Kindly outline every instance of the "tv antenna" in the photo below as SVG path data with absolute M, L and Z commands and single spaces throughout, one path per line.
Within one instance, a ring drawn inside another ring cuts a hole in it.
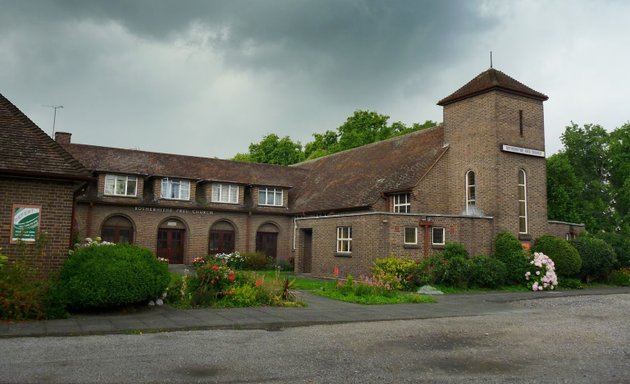
M 492 51 L 490 51 L 490 67 L 492 70 L 493 66 L 493 62 Z
M 53 109 L 54 111 L 53 119 L 52 132 L 52 137 L 54 140 L 55 133 L 55 129 L 56 119 L 57 109 L 64 108 L 63 105 L 41 105 L 44 107 L 48 107 Z

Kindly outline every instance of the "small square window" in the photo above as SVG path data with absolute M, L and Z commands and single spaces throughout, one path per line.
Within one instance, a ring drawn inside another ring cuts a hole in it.
M 417 236 L 417 229 L 419 228 L 413 227 L 406 227 L 404 233 L 404 244 L 412 244 L 414 245 L 418 243 Z
M 435 245 L 444 245 L 445 243 L 445 229 L 442 227 L 433 227 L 432 230 L 432 244 Z
M 411 213 L 411 201 L 409 193 L 403 193 L 401 194 L 397 194 L 392 196 L 393 202 L 393 213 Z

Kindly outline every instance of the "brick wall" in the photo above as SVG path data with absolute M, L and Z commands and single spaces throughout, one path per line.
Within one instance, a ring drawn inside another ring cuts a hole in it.
M 464 245 L 471 255 L 484 254 L 491 254 L 493 234 L 493 219 L 488 217 L 435 216 L 383 213 L 342 215 L 314 218 L 307 218 L 295 220 L 298 228 L 295 254 L 296 260 L 296 271 L 304 272 L 304 229 L 312 229 L 312 274 L 318 276 L 332 276 L 332 272 L 335 267 L 339 268 L 341 275 L 344 276 L 349 273 L 356 277 L 370 274 L 370 268 L 374 260 L 394 254 L 399 257 L 422 258 L 425 254 L 425 241 L 424 228 L 417 226 L 420 221 L 430 220 L 434 227 L 445 227 L 445 242 L 456 242 Z M 340 226 L 352 226 L 352 255 L 344 255 L 336 253 L 336 229 Z M 404 244 L 404 227 L 418 227 L 418 244 L 414 246 Z M 430 235 L 427 247 L 428 255 L 441 251 L 443 246 L 433 246 Z
M 136 206 L 114 206 L 95 203 L 91 206 L 87 203 L 78 203 L 75 214 L 82 236 L 93 237 L 100 236 L 103 223 L 110 217 L 120 215 L 130 219 L 134 227 L 134 243 L 156 252 L 158 226 L 168 220 L 176 220 L 182 223 L 186 230 L 184 252 L 184 263 L 189 265 L 194 257 L 206 255 L 208 251 L 210 228 L 217 222 L 226 221 L 234 227 L 235 233 L 235 250 L 242 252 L 255 251 L 256 242 L 256 231 L 265 224 L 273 224 L 278 230 L 277 259 L 286 259 L 291 258 L 292 220 L 289 216 L 268 214 L 260 215 L 254 214 L 250 215 L 246 212 L 221 212 L 198 208 L 181 208 L 165 206 L 156 210 L 143 210 Z M 91 225 L 87 222 L 91 216 Z
M 67 256 L 71 241 L 73 193 L 80 186 L 76 183 L 47 180 L 34 180 L 6 178 L 2 177 L 0 181 L 0 241 L 1 253 L 8 255 L 12 259 L 22 256 L 22 251 L 18 245 L 10 243 L 12 215 L 12 204 L 41 205 L 40 232 L 45 238 L 41 255 L 36 254 L 34 244 L 26 243 L 21 247 L 26 253 L 26 258 L 29 262 L 36 263 L 41 269 L 45 273 L 57 270 L 63 263 Z
M 527 189 L 528 201 L 529 237 L 538 237 L 546 231 L 547 222 L 546 197 L 546 170 L 544 158 L 501 152 L 501 145 L 506 144 L 533 149 L 544 150 L 544 127 L 542 102 L 497 91 L 493 91 L 444 106 L 445 142 L 449 144 L 447 177 L 443 180 L 449 196 L 449 214 L 460 214 L 465 212 L 465 176 L 468 171 L 474 171 L 476 179 L 476 199 L 477 207 L 483 215 L 495 217 L 495 231 L 506 230 L 518 236 L 518 173 L 520 169 L 526 170 L 528 185 Z M 522 111 L 523 121 L 523 135 L 520 134 L 520 111 Z
M 584 224 L 577 224 L 558 221 L 549 221 L 547 227 L 546 234 L 556 236 L 565 239 L 569 236 L 577 236 L 586 230 Z

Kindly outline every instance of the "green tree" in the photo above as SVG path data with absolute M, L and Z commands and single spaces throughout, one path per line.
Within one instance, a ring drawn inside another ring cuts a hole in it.
M 281 139 L 275 134 L 268 134 L 257 144 L 253 143 L 249 145 L 249 154 L 238 153 L 233 160 L 282 165 L 288 165 L 298 163 L 304 159 L 304 155 L 300 142 L 294 142 L 287 136 Z
M 610 164 L 609 171 L 609 179 L 613 197 L 612 201 L 616 215 L 615 229 L 630 236 L 630 122 L 618 128 L 610 134 L 608 156 Z
M 306 159 L 311 159 L 324 156 L 335 152 L 338 144 L 338 136 L 336 132 L 328 130 L 323 134 L 319 134 L 317 133 L 313 134 L 314 140 L 306 144 L 304 148 L 305 155 Z
M 583 185 L 576 176 L 573 168 L 566 154 L 561 152 L 553 155 L 547 159 L 547 188 L 548 210 L 548 218 L 552 220 L 558 220 L 579 223 L 584 222 L 583 211 L 580 204 Z

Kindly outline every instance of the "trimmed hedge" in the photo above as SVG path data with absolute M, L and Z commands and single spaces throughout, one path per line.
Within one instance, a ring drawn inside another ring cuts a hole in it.
M 500 232 L 495 239 L 495 259 L 502 261 L 505 265 L 507 269 L 507 274 L 506 278 L 508 283 L 513 284 L 520 284 L 524 282 L 524 276 L 530 264 L 529 263 L 530 259 L 524 252 L 520 242 L 513 234 L 506 232 Z
M 596 279 L 606 279 L 616 262 L 616 256 L 612 247 L 603 240 L 586 236 L 582 236 L 572 241 L 573 246 L 577 249 L 582 259 L 582 267 L 580 273 L 583 279 L 588 283 Z
M 167 264 L 159 261 L 151 251 L 134 245 L 124 244 L 115 245 L 96 245 L 78 249 L 65 262 L 60 274 L 60 285 L 68 304 L 69 309 L 77 311 L 87 310 L 104 309 L 141 303 L 159 297 L 166 289 L 170 280 L 170 276 Z
M 582 260 L 577 250 L 566 240 L 550 235 L 545 235 L 537 238 L 531 252 L 542 252 L 554 261 L 556 273 L 560 276 L 565 277 L 570 277 L 576 275 L 580 270 L 582 266 Z
M 478 255 L 471 259 L 470 268 L 470 279 L 469 281 L 471 285 L 483 288 L 496 288 L 505 284 L 507 273 L 507 269 L 505 263 L 497 259 L 482 255 Z

